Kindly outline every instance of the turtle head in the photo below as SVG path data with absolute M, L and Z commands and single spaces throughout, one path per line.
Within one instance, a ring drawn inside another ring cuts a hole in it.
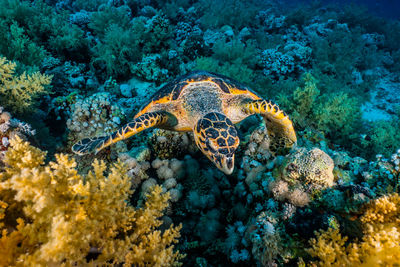
M 211 112 L 202 117 L 196 124 L 193 130 L 196 144 L 203 153 L 222 171 L 226 174 L 232 174 L 234 167 L 235 152 L 239 144 L 239 138 L 237 134 L 237 131 L 233 124 L 225 115 L 215 112 Z

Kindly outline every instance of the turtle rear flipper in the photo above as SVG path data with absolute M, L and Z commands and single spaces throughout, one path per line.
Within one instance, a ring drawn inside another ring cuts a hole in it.
M 272 140 L 271 147 L 275 151 L 281 148 L 291 148 L 297 141 L 297 139 L 293 124 L 289 117 L 284 111 L 280 110 L 278 106 L 270 101 L 264 100 L 253 100 L 244 104 L 243 109 L 246 113 L 250 115 L 255 114 L 260 114 L 264 119 L 269 135 Z
M 72 146 L 72 151 L 77 154 L 82 155 L 92 153 L 97 153 L 104 148 L 112 144 L 117 142 L 128 138 L 144 130 L 153 127 L 166 127 L 166 128 L 174 126 L 177 122 L 177 119 L 171 114 L 167 112 L 163 111 L 157 111 L 155 112 L 151 112 L 145 113 L 136 118 L 115 132 L 110 135 L 106 136 L 97 137 L 91 138 L 86 138 L 78 142 Z
M 198 147 L 220 170 L 227 174 L 232 174 L 234 167 L 234 158 L 235 152 L 239 144 L 239 138 L 236 129 L 231 121 L 223 114 L 215 112 L 211 112 L 199 119 L 193 130 L 195 141 Z

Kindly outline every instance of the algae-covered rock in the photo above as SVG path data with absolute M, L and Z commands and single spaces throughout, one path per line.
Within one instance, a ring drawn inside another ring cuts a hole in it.
M 334 163 L 331 157 L 323 151 L 317 148 L 309 150 L 305 148 L 300 148 L 295 152 L 286 157 L 281 170 L 282 179 L 290 183 L 293 183 L 297 181 L 308 184 L 312 187 L 317 188 L 325 188 L 333 185 L 334 177 L 333 173 Z
M 155 156 L 161 159 L 165 159 L 178 158 L 184 155 L 188 150 L 191 145 L 190 136 L 186 133 L 182 133 L 169 131 L 165 130 L 157 129 L 153 134 L 150 139 L 149 144 Z

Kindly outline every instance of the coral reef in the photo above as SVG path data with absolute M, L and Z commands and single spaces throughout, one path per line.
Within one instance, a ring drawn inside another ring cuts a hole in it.
M 270 1 L 206 0 L 86 1 L 0 0 L 0 230 L 0 266 L 20 265 L 23 260 L 30 265 L 143 265 L 166 266 L 177 264 L 180 257 L 171 245 L 180 239 L 177 248 L 188 256 L 181 261 L 184 266 L 293 266 L 358 265 L 385 266 L 398 265 L 398 199 L 400 176 L 400 140 L 397 135 L 400 124 L 399 89 L 400 85 L 400 22 L 384 16 L 382 10 L 398 11 L 395 1 L 383 1 L 367 10 L 359 2 L 327 5 L 325 1 Z M 197 69 L 223 74 L 246 85 L 263 98 L 278 103 L 294 122 L 298 142 L 295 150 L 275 152 L 265 125 L 255 115 L 236 125 L 241 142 L 236 152 L 235 171 L 230 175 L 222 174 L 199 152 L 190 133 L 180 133 L 157 129 L 145 131 L 96 155 L 72 158 L 55 152 L 70 153 L 72 143 L 82 138 L 108 134 L 132 119 L 165 82 Z M 16 140 L 17 136 L 48 152 L 48 157 L 38 150 Z M 182 223 L 181 238 L 172 223 Z

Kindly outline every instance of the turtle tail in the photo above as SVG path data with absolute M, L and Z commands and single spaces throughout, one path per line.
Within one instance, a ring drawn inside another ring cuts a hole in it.
M 102 149 L 110 138 L 112 137 L 110 136 L 99 136 L 101 137 L 86 138 L 81 140 L 75 144 L 71 148 L 73 152 L 79 155 L 83 155 L 92 153 L 96 153 Z

